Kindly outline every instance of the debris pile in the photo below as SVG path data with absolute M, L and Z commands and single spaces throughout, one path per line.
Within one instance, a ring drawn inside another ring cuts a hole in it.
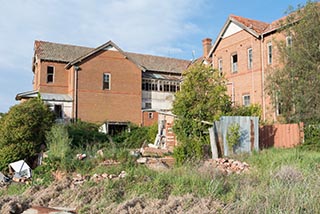
M 225 174 L 229 174 L 234 173 L 239 174 L 245 172 L 247 172 L 249 169 L 249 164 L 245 163 L 247 162 L 242 162 L 240 161 L 227 158 L 216 158 L 218 159 L 213 159 L 205 161 L 204 166 L 208 167 L 212 168 L 210 167 L 216 168 L 221 171 Z
M 114 174 L 109 174 L 105 173 L 101 174 L 95 174 L 91 176 L 84 175 L 78 174 L 74 175 L 72 179 L 72 184 L 75 185 L 80 185 L 87 181 L 91 181 L 98 182 L 105 180 L 122 179 L 126 177 L 127 175 L 128 174 L 124 171 L 120 171 L 122 172 L 118 175 Z

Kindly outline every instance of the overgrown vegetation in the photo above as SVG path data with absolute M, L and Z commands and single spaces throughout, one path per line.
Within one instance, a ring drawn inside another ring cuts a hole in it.
M 149 127 L 139 127 L 133 124 L 131 124 L 129 128 L 130 131 L 126 131 L 119 134 L 113 137 L 113 141 L 117 144 L 116 146 L 120 148 L 128 148 L 126 149 L 135 148 L 140 148 L 144 142 L 149 143 L 153 143 L 155 139 L 156 135 L 158 131 L 158 124 L 156 123 Z
M 286 41 L 278 42 L 278 49 L 280 53 L 280 58 L 281 62 L 284 66 L 276 69 L 272 71 L 268 79 L 268 87 L 275 106 L 287 122 L 299 122 L 312 123 L 320 120 L 320 88 L 318 87 L 320 83 L 320 74 L 319 70 L 320 66 L 320 44 L 319 40 L 320 34 L 320 4 L 316 1 L 308 1 L 304 7 L 299 7 L 296 11 L 290 10 L 286 20 L 282 23 L 284 27 L 280 30 L 290 39 Z
M 231 106 L 231 102 L 229 96 L 226 95 L 227 89 L 225 77 L 222 76 L 210 66 L 206 66 L 202 64 L 198 63 L 193 65 L 183 73 L 184 80 L 181 87 L 181 91 L 177 92 L 175 96 L 175 100 L 173 104 L 173 113 L 179 118 L 175 121 L 174 130 L 180 143 L 180 145 L 176 148 L 174 153 L 177 163 L 181 164 L 187 160 L 193 159 L 200 160 L 203 156 L 203 146 L 209 142 L 207 138 L 208 136 L 203 132 L 207 132 L 207 126 L 202 123 L 202 121 L 207 121 L 212 122 L 227 112 L 230 112 Z
M 34 98 L 17 105 L 11 107 L 8 113 L 4 115 L 0 121 L 0 170 L 6 169 L 9 163 L 22 159 L 23 159 L 32 164 L 34 158 L 41 149 L 41 145 L 45 143 L 45 134 L 51 127 L 54 121 L 54 116 L 48 107 L 42 102 L 40 98 Z
M 237 123 L 233 123 L 228 127 L 226 139 L 227 139 L 228 147 L 229 152 L 233 153 L 234 149 L 234 147 L 238 145 L 240 140 L 240 125 Z
M 201 165 L 186 165 L 174 168 L 168 171 L 162 172 L 153 171 L 143 166 L 135 164 L 132 159 L 127 159 L 126 163 L 110 167 L 101 166 L 97 164 L 90 171 L 82 172 L 91 175 L 97 173 L 119 174 L 123 170 L 129 174 L 123 179 L 104 181 L 97 183 L 87 182 L 82 187 L 80 191 L 87 194 L 72 193 L 76 190 L 65 190 L 65 194 L 72 198 L 75 194 L 82 205 L 84 200 L 88 206 L 81 207 L 80 213 L 88 213 L 93 207 L 103 213 L 106 206 L 112 203 L 121 203 L 132 198 L 167 199 L 171 196 L 183 196 L 191 193 L 195 198 L 201 198 L 213 200 L 221 203 L 224 206 L 220 213 L 297 213 L 295 212 L 316 213 L 320 208 L 319 202 L 320 198 L 319 191 L 320 173 L 319 169 L 320 153 L 312 151 L 304 151 L 296 148 L 294 149 L 271 149 L 249 155 L 235 156 L 238 160 L 245 161 L 250 164 L 250 168 L 249 173 L 226 175 L 212 168 L 202 168 Z M 91 190 L 96 193 L 94 195 L 90 194 Z M 89 159 L 85 161 L 94 161 Z

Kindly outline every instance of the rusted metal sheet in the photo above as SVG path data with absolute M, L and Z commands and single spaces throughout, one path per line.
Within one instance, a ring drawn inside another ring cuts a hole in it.
M 254 150 L 259 151 L 259 117 L 239 116 L 224 116 L 220 118 L 220 121 L 215 121 L 213 127 L 214 132 L 216 137 L 210 139 L 214 139 L 220 156 L 222 155 L 227 156 L 229 155 L 229 151 L 227 139 L 227 134 L 229 126 L 233 124 L 239 124 L 240 128 L 240 136 L 239 143 L 233 149 L 235 153 L 250 152 Z
M 291 148 L 300 144 L 303 142 L 304 135 L 303 132 L 303 123 L 298 123 L 300 124 L 280 124 L 268 125 L 260 127 L 259 133 L 260 139 L 260 147 L 263 148 L 275 147 L 276 148 Z

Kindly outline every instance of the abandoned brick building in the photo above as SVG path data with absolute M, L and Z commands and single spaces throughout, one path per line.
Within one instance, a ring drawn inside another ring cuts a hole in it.
M 235 105 L 242 105 L 246 106 L 252 104 L 259 104 L 262 108 L 262 120 L 277 121 L 277 117 L 281 112 L 278 104 L 273 106 L 270 98 L 266 92 L 266 79 L 269 73 L 275 68 L 281 66 L 279 59 L 279 54 L 276 43 L 278 41 L 285 41 L 289 47 L 292 43 L 292 36 L 279 31 L 282 21 L 287 17 L 284 17 L 271 23 L 271 24 L 234 15 L 230 15 L 214 42 L 209 38 L 203 39 L 204 62 L 211 65 L 220 72 L 224 74 L 227 79 L 228 92 L 232 100 Z
M 41 95 L 41 97 L 54 111 L 61 122 L 73 119 L 80 119 L 84 121 L 99 123 L 106 123 L 120 125 L 125 125 L 129 122 L 139 125 L 149 125 L 157 121 L 158 118 L 156 112 L 161 111 L 165 112 L 171 109 L 174 96 L 174 92 L 180 90 L 181 74 L 189 65 L 191 61 L 148 55 L 125 52 L 120 49 L 117 45 L 110 41 L 96 48 L 91 48 L 40 41 L 35 41 L 33 63 L 32 70 L 34 74 L 33 85 L 32 91 L 17 94 L 16 99 L 23 100 Z
M 182 79 L 181 73 L 190 65 L 191 61 L 149 55 L 125 52 L 120 49 L 117 45 L 110 41 L 96 48 L 91 48 L 40 41 L 35 41 L 34 47 L 33 68 L 34 77 L 33 84 L 33 91 L 20 93 L 16 96 L 16 100 L 22 100 L 37 96 L 39 92 L 43 100 L 49 104 L 56 113 L 60 120 L 80 119 L 85 121 L 114 124 L 126 124 L 130 122 L 140 125 L 150 125 L 158 120 L 158 112 L 170 112 L 175 92 L 179 90 Z M 285 17 L 271 23 L 271 24 L 234 15 L 230 15 L 213 44 L 211 39 L 207 38 L 202 41 L 203 49 L 203 62 L 216 68 L 219 72 L 224 73 L 228 81 L 227 86 L 229 95 L 235 105 L 243 105 L 258 104 L 262 106 L 262 120 L 276 121 L 281 110 L 278 105 L 273 106 L 270 98 L 266 92 L 266 79 L 269 72 L 280 66 L 279 57 L 275 41 L 286 41 L 286 45 L 292 45 L 291 35 L 286 35 L 278 30 L 281 26 L 281 22 Z

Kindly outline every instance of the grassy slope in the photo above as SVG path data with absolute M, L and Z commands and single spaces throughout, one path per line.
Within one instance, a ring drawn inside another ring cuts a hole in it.
M 249 163 L 251 168 L 249 173 L 239 175 L 235 174 L 227 176 L 215 170 L 209 169 L 199 171 L 199 166 L 186 166 L 177 168 L 164 172 L 153 171 L 143 166 L 139 166 L 129 161 L 125 164 L 108 168 L 100 166 L 96 163 L 91 165 L 87 163 L 86 171 L 81 170 L 83 174 L 106 173 L 113 173 L 117 174 L 124 170 L 128 173 L 127 178 L 113 181 L 104 181 L 97 184 L 89 181 L 76 190 L 65 188 L 59 192 L 59 198 L 56 202 L 61 206 L 62 201 L 67 205 L 81 205 L 80 213 L 94 213 L 93 209 L 98 213 L 104 213 L 108 204 L 115 204 L 122 203 L 133 198 L 142 197 L 148 199 L 167 199 L 173 196 L 182 196 L 191 194 L 196 198 L 208 198 L 217 201 L 221 204 L 221 213 L 317 213 L 320 209 L 320 153 L 313 152 L 296 149 L 285 149 L 281 150 L 271 149 L 250 155 L 245 155 L 233 157 L 240 160 Z M 22 194 L 23 189 L 11 186 L 6 190 L 2 190 L 1 195 L 13 195 Z M 33 189 L 39 184 L 34 183 Z

